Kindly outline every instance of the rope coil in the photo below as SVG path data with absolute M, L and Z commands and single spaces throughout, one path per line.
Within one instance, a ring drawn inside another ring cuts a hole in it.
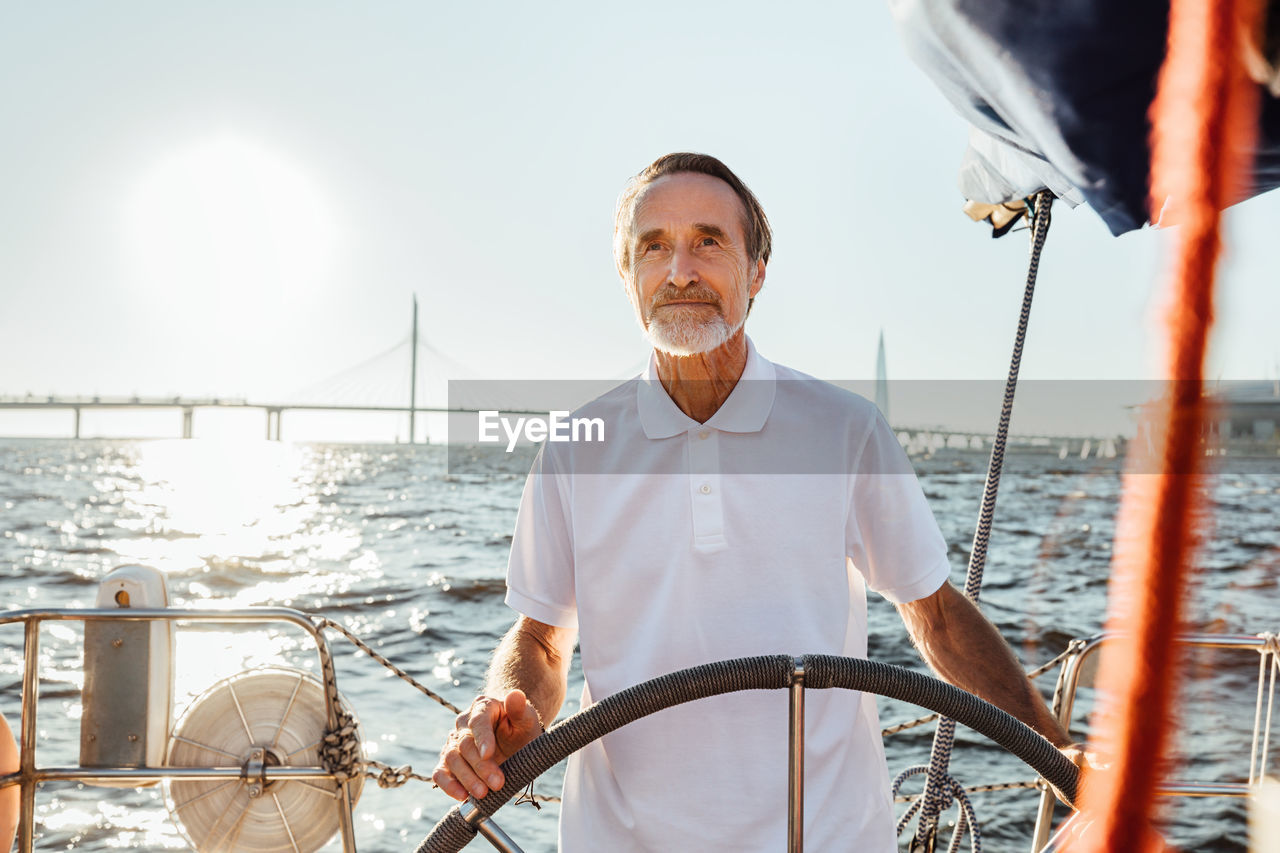
M 949 806 L 952 798 L 959 803 L 960 815 L 952 834 L 948 848 L 949 853 L 955 853 L 966 830 L 970 832 L 970 845 L 971 853 L 981 853 L 981 834 L 974 810 L 965 790 L 952 776 L 946 775 L 946 794 L 949 800 L 944 807 Z M 897 775 L 891 787 L 891 797 L 897 802 L 906 799 L 912 804 L 899 820 L 897 826 L 897 834 L 901 834 L 924 803 L 924 792 L 912 798 L 899 798 L 900 788 L 907 779 L 917 775 L 927 774 L 930 768 L 926 765 L 917 765 L 908 768 Z M 1022 783 L 1015 783 L 1006 787 L 1022 787 Z

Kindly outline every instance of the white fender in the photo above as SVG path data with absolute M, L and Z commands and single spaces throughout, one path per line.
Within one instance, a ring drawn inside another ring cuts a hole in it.
M 160 767 L 164 763 L 170 726 L 173 685 L 173 627 L 170 621 L 130 621 L 114 620 L 86 620 L 84 632 L 84 684 L 82 704 L 80 765 L 87 767 Z M 127 565 L 112 570 L 99 585 L 96 608 L 166 608 L 169 602 L 163 574 L 147 566 Z M 113 783 L 102 783 L 114 787 L 137 787 L 131 779 Z

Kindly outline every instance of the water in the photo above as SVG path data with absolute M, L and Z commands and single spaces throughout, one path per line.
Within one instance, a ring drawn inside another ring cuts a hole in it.
M 137 562 L 162 569 L 175 604 L 196 607 L 286 605 L 338 619 L 445 697 L 464 705 L 481 683 L 488 653 L 514 616 L 502 604 L 504 566 L 528 457 L 494 452 L 478 458 L 463 471 L 448 473 L 439 447 L 298 445 L 261 442 L 4 440 L 0 447 L 0 602 L 8 608 L 91 606 L 99 578 L 114 565 Z M 985 609 L 1029 666 L 1049 660 L 1070 640 L 1100 629 L 1120 479 L 1115 464 L 1014 456 L 1004 482 L 983 595 Z M 1280 532 L 1271 521 L 1280 505 L 1280 466 L 1257 463 L 1217 477 L 1210 487 L 1217 520 L 1196 583 L 1194 629 L 1225 633 L 1275 630 Z M 165 807 L 163 790 L 121 791 L 51 782 L 38 793 L 38 849 L 186 849 Z M 1257 659 L 1239 654 L 1194 659 L 1183 712 L 1185 755 L 1177 775 L 1204 780 L 1241 780 L 1247 775 Z M 361 719 L 367 750 L 374 758 L 429 774 L 453 716 L 335 637 L 340 685 Z M 219 629 L 184 632 L 179 641 L 178 709 L 218 679 L 252 666 L 274 663 L 317 668 L 299 633 L 285 628 L 247 633 Z M 65 622 L 43 632 L 39 762 L 46 766 L 77 761 L 80 675 L 79 626 Z M 368 783 L 355 816 L 360 851 L 411 850 L 452 803 L 427 784 L 387 791 Z M 987 461 L 979 455 L 956 454 L 915 461 L 951 550 L 955 580 L 963 574 Z M 1243 803 L 1235 800 L 1178 800 L 1168 811 L 1168 833 L 1188 851 L 1242 850 L 1247 845 Z M 973 796 L 989 850 L 1027 850 L 1035 794 L 1016 790 Z M 978 737 L 962 731 L 953 770 L 964 785 L 1030 779 L 1030 772 Z M 877 599 L 871 602 L 872 657 L 920 667 L 892 606 Z M 503 826 L 532 853 L 554 849 L 556 805 L 537 812 L 526 806 L 505 808 Z M 15 727 L 20 713 L 21 629 L 0 627 L 0 710 Z M 890 772 L 925 759 L 932 730 L 930 726 L 889 738 Z M 882 702 L 885 724 L 917 716 L 915 708 Z M 558 768 L 538 784 L 542 793 L 559 793 Z M 575 671 L 567 705 L 573 711 L 581 684 Z M 1078 705 L 1082 722 L 1092 693 L 1085 689 Z

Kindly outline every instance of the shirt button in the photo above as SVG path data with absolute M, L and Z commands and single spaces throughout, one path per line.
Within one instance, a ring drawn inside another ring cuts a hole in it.
M 705 483 L 700 486 L 699 491 L 704 495 L 710 494 L 712 490 L 710 485 Z
M 710 434 L 710 430 L 702 430 L 698 435 L 699 439 L 704 440 L 708 438 Z

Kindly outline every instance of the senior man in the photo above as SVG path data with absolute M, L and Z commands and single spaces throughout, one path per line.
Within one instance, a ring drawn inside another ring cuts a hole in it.
M 920 654 L 941 677 L 1013 713 L 1062 748 L 1069 742 L 994 627 L 950 583 L 945 545 L 905 454 L 875 406 L 864 399 L 764 359 L 743 332 L 746 317 L 764 282 L 771 246 L 770 226 L 756 197 L 722 162 L 703 154 L 670 154 L 657 160 L 633 179 L 620 198 L 615 217 L 615 260 L 627 294 L 654 351 L 646 375 L 587 404 L 582 413 L 602 418 L 611 432 L 608 450 L 566 443 L 544 444 L 525 486 L 512 545 L 506 602 L 521 615 L 496 649 L 484 693 L 459 717 L 432 778 L 452 798 L 481 797 L 504 784 L 498 764 L 538 734 L 562 707 L 575 639 L 580 639 L 584 706 L 641 681 L 695 664 L 762 653 L 867 655 L 866 588 L 894 601 Z M 559 830 L 561 851 L 782 850 L 786 833 L 786 697 L 782 690 L 731 694 L 671 708 L 609 734 L 569 758 Z M 873 697 L 846 691 L 817 691 L 807 701 L 806 840 L 815 851 L 891 851 L 896 848 L 888 777 Z

